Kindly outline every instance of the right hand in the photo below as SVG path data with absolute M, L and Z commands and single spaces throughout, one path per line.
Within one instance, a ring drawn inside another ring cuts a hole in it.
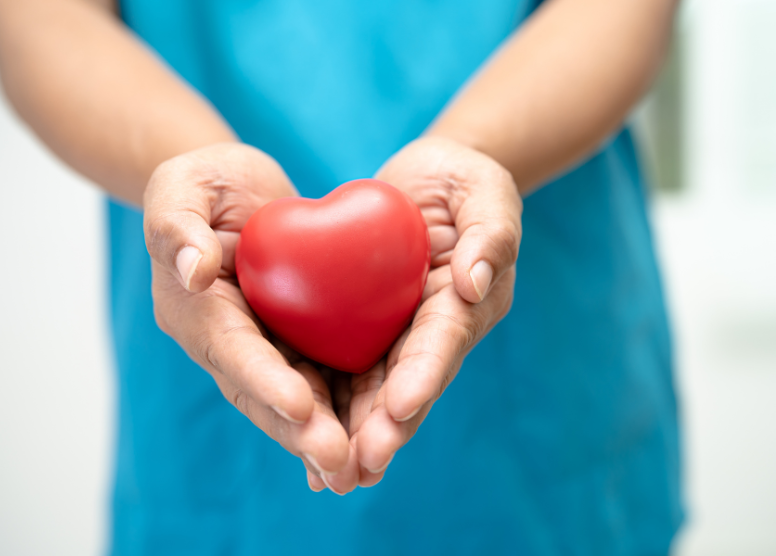
M 513 295 L 516 263 L 521 235 L 522 203 L 511 174 L 493 159 L 453 140 L 437 136 L 427 136 L 415 140 L 389 159 L 376 176 L 403 191 L 417 204 L 427 223 L 431 245 L 431 266 L 421 302 L 410 326 L 397 340 L 384 359 L 365 373 L 352 376 L 344 389 L 333 382 L 333 392 L 340 419 L 348 428 L 359 455 L 361 486 L 371 486 L 380 481 L 393 456 L 416 432 L 436 401 L 455 378 L 467 354 L 510 311 Z
M 343 494 L 354 489 L 360 478 L 355 448 L 333 410 L 331 394 L 323 376 L 311 363 L 285 348 L 282 353 L 267 338 L 267 334 L 242 295 L 236 280 L 234 258 L 239 233 L 248 219 L 258 208 L 277 198 L 298 195 L 293 185 L 278 164 L 267 155 L 249 146 L 236 143 L 223 143 L 199 149 L 166 161 L 154 171 L 144 195 L 144 228 L 147 247 L 152 259 L 154 309 L 157 322 L 161 329 L 177 341 L 189 356 L 212 375 L 224 396 L 251 421 L 290 452 L 301 458 L 310 474 L 321 478 L 331 490 Z M 317 491 L 319 481 L 310 486 Z

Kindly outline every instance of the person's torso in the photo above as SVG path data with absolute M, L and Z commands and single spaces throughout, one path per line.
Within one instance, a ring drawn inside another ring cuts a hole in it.
M 120 415 L 112 552 L 116 554 L 441 554 L 663 554 L 680 520 L 675 403 L 672 387 L 668 331 L 645 213 L 641 180 L 628 131 L 609 140 L 592 159 L 526 199 L 513 310 L 469 356 L 455 381 L 437 403 L 413 440 L 399 452 L 380 485 L 343 496 L 308 491 L 303 464 L 261 433 L 224 400 L 211 378 L 155 326 L 150 295 L 150 269 L 139 214 L 114 203 L 110 205 L 113 323 L 119 373 Z M 535 7 L 523 0 L 400 1 L 222 0 L 122 0 L 122 16 L 129 26 L 214 104 L 244 140 L 275 156 L 304 196 L 319 197 L 346 180 L 370 176 L 391 155 L 422 132 L 472 73 Z

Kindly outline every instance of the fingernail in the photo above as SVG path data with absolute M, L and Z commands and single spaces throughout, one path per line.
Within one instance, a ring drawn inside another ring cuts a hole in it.
M 395 421 L 400 422 L 404 422 L 414 417 L 420 410 L 422 406 L 420 406 L 413 411 L 408 415 L 405 417 L 400 419 L 398 418 L 394 418 Z
M 346 493 L 341 493 L 335 490 L 331 485 L 328 479 L 330 477 L 334 475 L 328 475 L 324 473 L 321 473 L 321 478 L 328 489 L 340 496 L 344 496 L 345 494 Z
M 474 265 L 470 271 L 470 276 L 477 294 L 481 301 L 484 299 L 491 282 L 493 275 L 493 269 L 486 261 L 481 260 Z
M 190 282 L 203 255 L 196 247 L 191 246 L 187 246 L 181 249 L 176 258 L 176 266 L 185 288 L 190 292 Z
M 313 455 L 303 452 L 303 455 L 319 473 L 321 476 L 326 475 L 334 475 L 335 473 L 328 472 L 322 469 Z
M 279 415 L 284 419 L 292 423 L 297 424 L 303 424 L 304 421 L 297 420 L 292 418 L 282 409 L 276 406 L 272 405 L 270 407 Z
M 314 492 L 320 492 L 325 489 L 321 488 L 317 488 L 313 486 L 311 478 L 313 475 L 308 471 L 307 475 L 308 485 L 310 489 Z
M 387 468 L 390 464 L 395 454 L 392 454 L 388 460 L 383 466 L 376 470 L 368 469 L 369 472 L 373 474 L 377 474 L 381 473 L 387 469 Z
M 308 453 L 303 453 L 303 455 L 316 469 L 319 473 L 322 480 L 328 489 L 337 494 L 344 497 L 344 494 L 337 491 L 332 487 L 329 481 L 329 477 L 336 475 L 336 473 L 329 473 L 323 470 L 318 463 L 314 456 Z
M 368 482 L 361 480 L 359 480 L 358 486 L 364 488 L 370 488 L 375 486 L 381 482 L 384 477 L 384 475 L 380 475 L 379 479 L 375 482 L 374 483 Z M 363 473 L 365 473 L 369 470 L 364 469 Z

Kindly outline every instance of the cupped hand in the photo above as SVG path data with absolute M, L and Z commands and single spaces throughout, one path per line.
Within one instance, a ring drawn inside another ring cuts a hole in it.
M 354 489 L 358 480 L 358 467 L 355 446 L 333 411 L 331 392 L 325 379 L 317 368 L 289 350 L 274 346 L 241 293 L 235 277 L 234 257 L 239 232 L 253 212 L 274 199 L 297 194 L 287 176 L 273 159 L 252 147 L 236 143 L 225 143 L 203 148 L 174 158 L 160 165 L 151 178 L 144 196 L 144 228 L 147 247 L 152 259 L 154 311 L 159 327 L 176 340 L 191 357 L 212 375 L 224 396 L 257 426 L 304 462 L 316 491 L 321 482 L 340 494 Z
M 420 208 L 428 226 L 431 243 L 431 268 L 421 304 L 410 327 L 392 347 L 386 359 L 364 374 L 353 376 L 344 395 L 335 388 L 336 407 L 347 407 L 347 425 L 358 454 L 361 486 L 369 486 L 379 481 L 395 452 L 413 436 L 435 402 L 454 378 L 467 354 L 509 310 L 512 301 L 516 262 L 521 234 L 522 203 L 510 173 L 488 156 L 446 138 L 426 137 L 409 144 L 386 163 L 376 176 L 406 192 Z

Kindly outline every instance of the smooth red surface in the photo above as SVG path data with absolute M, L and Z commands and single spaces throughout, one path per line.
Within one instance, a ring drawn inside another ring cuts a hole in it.
M 357 373 L 366 371 L 380 359 L 409 324 L 421 299 L 430 264 L 430 244 L 426 224 L 417 206 L 402 192 L 387 183 L 369 178 L 345 183 L 321 199 L 283 198 L 265 205 L 251 217 L 242 231 L 236 254 L 236 270 L 241 289 L 254 311 L 269 330 L 295 350 L 316 361 L 340 370 Z

